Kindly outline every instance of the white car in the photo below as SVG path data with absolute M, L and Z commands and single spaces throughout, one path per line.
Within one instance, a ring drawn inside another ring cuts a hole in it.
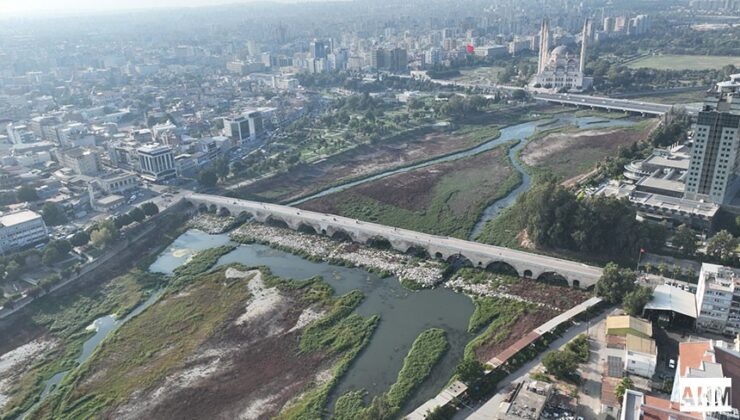
M 670 359 L 668 365 L 670 369 L 675 369 L 676 365 L 675 359 Z

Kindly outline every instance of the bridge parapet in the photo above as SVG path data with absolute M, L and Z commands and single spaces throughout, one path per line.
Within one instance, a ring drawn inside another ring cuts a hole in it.
M 600 268 L 561 259 L 454 238 L 440 236 L 356 220 L 336 215 L 309 211 L 287 206 L 243 200 L 226 197 L 193 193 L 183 198 L 198 208 L 224 208 L 234 216 L 244 212 L 252 215 L 256 221 L 263 223 L 271 221 L 282 223 L 295 230 L 300 230 L 302 226 L 312 228 L 316 233 L 334 237 L 347 237 L 355 242 L 366 243 L 372 238 L 384 238 L 399 252 L 407 252 L 412 247 L 418 251 L 424 250 L 431 257 L 445 260 L 456 259 L 466 259 L 472 266 L 485 268 L 497 263 L 503 263 L 513 268 L 519 276 L 537 278 L 547 273 L 554 273 L 566 279 L 572 284 L 587 287 L 595 284 L 602 272 Z

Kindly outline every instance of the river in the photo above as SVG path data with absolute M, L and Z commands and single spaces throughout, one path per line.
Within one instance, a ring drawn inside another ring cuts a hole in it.
M 470 149 L 409 166 L 389 170 L 364 178 L 347 182 L 321 191 L 287 204 L 293 206 L 328 195 L 346 190 L 359 185 L 377 180 L 393 175 L 445 162 L 457 160 L 485 152 L 512 140 L 521 140 L 518 144 L 510 150 L 508 156 L 515 170 L 522 175 L 522 183 L 504 197 L 489 205 L 482 213 L 469 236 L 470 241 L 478 236 L 487 222 L 492 219 L 503 209 L 511 205 L 521 193 L 529 189 L 531 182 L 530 176 L 517 158 L 518 151 L 526 144 L 525 140 L 534 134 L 539 129 L 551 129 L 571 125 L 581 128 L 595 128 L 624 127 L 636 124 L 636 120 L 628 119 L 609 119 L 591 116 L 578 116 L 573 112 L 552 115 L 551 119 L 530 121 L 501 128 L 499 136 Z
M 387 390 L 395 381 L 407 353 L 416 337 L 424 330 L 435 327 L 445 329 L 451 347 L 430 375 L 403 408 L 409 411 L 436 395 L 444 386 L 452 375 L 457 362 L 462 358 L 464 347 L 473 337 L 467 330 L 468 321 L 474 310 L 472 302 L 467 296 L 442 288 L 413 292 L 403 288 L 396 277 L 382 278 L 361 269 L 336 266 L 321 262 L 311 262 L 297 256 L 262 245 L 252 244 L 238 246 L 234 251 L 222 257 L 218 264 L 237 262 L 250 266 L 267 266 L 275 274 L 285 278 L 304 279 L 319 275 L 332 286 L 338 295 L 354 290 L 361 290 L 366 297 L 355 311 L 362 316 L 379 315 L 381 319 L 368 346 L 357 358 L 332 394 L 330 408 L 338 396 L 350 390 L 366 389 L 370 398 Z M 195 230 L 190 230 L 177 239 L 152 266 L 152 270 L 169 273 L 199 250 L 231 243 L 227 235 L 211 235 Z

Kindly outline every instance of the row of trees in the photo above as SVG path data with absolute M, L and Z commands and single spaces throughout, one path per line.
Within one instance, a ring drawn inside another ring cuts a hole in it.
M 740 240 L 727 230 L 721 230 L 707 240 L 705 256 L 698 254 L 697 251 L 699 249 L 698 232 L 684 224 L 678 227 L 671 240 L 671 244 L 684 257 L 706 259 L 724 264 L 737 264 L 736 250 Z
M 520 196 L 517 206 L 520 210 L 517 216 L 522 227 L 526 228 L 529 238 L 539 246 L 580 252 L 598 256 L 615 256 L 623 260 L 628 260 L 637 256 L 640 248 L 658 248 L 663 246 L 666 236 L 665 228 L 661 225 L 637 222 L 635 210 L 626 202 L 605 196 L 595 196 L 578 199 L 574 193 L 562 187 L 555 180 L 546 180 Z

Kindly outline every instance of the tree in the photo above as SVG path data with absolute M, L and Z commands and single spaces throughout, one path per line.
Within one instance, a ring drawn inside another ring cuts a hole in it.
M 601 276 L 596 284 L 596 295 L 603 297 L 608 303 L 617 303 L 621 302 L 626 294 L 635 288 L 636 274 L 632 269 L 620 268 L 616 263 L 608 263 L 605 267 Z
M 115 218 L 114 223 L 116 228 L 119 229 L 132 223 L 133 221 L 129 214 L 123 214 Z
M 216 173 L 210 170 L 205 170 L 200 172 L 198 176 L 198 182 L 203 186 L 207 188 L 211 188 L 215 187 L 218 181 L 218 177 Z
M 21 266 L 14 260 L 12 260 L 6 265 L 5 270 L 5 280 L 9 281 L 13 281 L 17 280 L 20 276 L 23 270 Z
M 159 213 L 159 209 L 157 205 L 155 203 L 149 202 L 144 202 L 140 207 L 146 216 L 152 216 Z
M 47 246 L 44 251 L 42 259 L 42 264 L 49 266 L 59 261 L 62 257 L 60 253 L 56 247 L 51 246 Z
M 738 244 L 738 239 L 736 238 L 726 230 L 722 230 L 707 241 L 707 254 L 723 261 L 728 261 L 733 257 Z
M 485 372 L 484 365 L 475 359 L 465 359 L 459 363 L 456 368 L 456 373 L 461 381 L 467 384 L 471 384 L 475 382 L 482 377 Z
M 621 401 L 626 391 L 633 388 L 634 384 L 630 377 L 624 377 L 617 385 L 615 389 L 615 393 L 619 401 Z
M 45 203 L 41 210 L 42 217 L 45 223 L 50 226 L 55 226 L 64 224 L 68 222 L 68 218 L 62 209 L 57 205 L 53 203 Z
M 686 225 L 682 224 L 677 230 L 672 240 L 672 244 L 677 248 L 684 254 L 689 256 L 693 255 L 696 251 L 697 247 L 696 232 L 694 231 Z
M 22 185 L 18 190 L 16 195 L 18 200 L 22 202 L 30 202 L 37 201 L 39 198 L 35 188 L 29 185 Z
M 70 242 L 73 246 L 78 247 L 83 246 L 89 243 L 90 239 L 90 235 L 86 232 L 82 230 L 73 235 L 70 241 Z
M 113 234 L 109 227 L 103 227 L 93 231 L 91 235 L 91 239 L 92 245 L 99 249 L 105 248 L 113 239 Z
M 130 217 L 132 221 L 138 222 L 142 222 L 146 217 L 145 213 L 140 208 L 136 207 L 135 207 L 128 212 L 128 216 Z
M 577 367 L 577 359 L 575 353 L 568 351 L 552 351 L 543 357 L 542 362 L 548 372 L 560 379 L 564 379 L 573 374 Z
M 627 314 L 635 316 L 641 315 L 645 305 L 651 301 L 653 297 L 653 292 L 651 288 L 643 286 L 638 286 L 636 289 L 629 292 L 624 296 L 624 309 Z

